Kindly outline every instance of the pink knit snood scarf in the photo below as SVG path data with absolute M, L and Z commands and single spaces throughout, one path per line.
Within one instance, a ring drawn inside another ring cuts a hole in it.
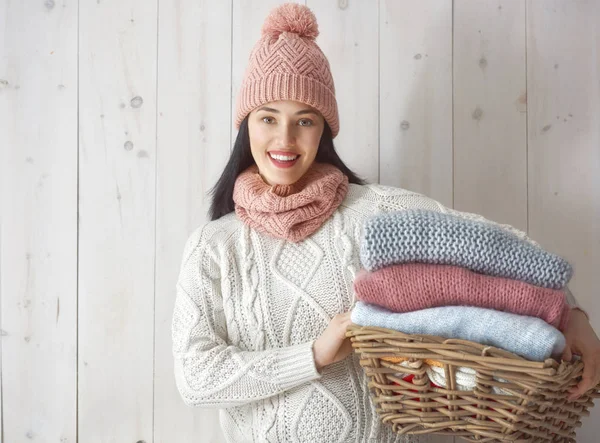
M 238 176 L 235 183 L 233 195 L 236 213 L 241 220 L 252 228 L 275 237 L 295 242 L 301 241 L 318 230 L 343 201 L 348 189 L 348 177 L 333 165 L 315 162 L 299 181 L 291 185 L 269 185 L 263 181 L 255 164 Z

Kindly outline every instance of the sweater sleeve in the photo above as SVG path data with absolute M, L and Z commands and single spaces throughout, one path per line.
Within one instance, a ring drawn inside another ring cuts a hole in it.
M 209 247 L 203 227 L 196 230 L 187 241 L 176 287 L 176 296 L 172 322 L 172 334 L 175 378 L 177 387 L 185 403 L 191 406 L 198 406 L 223 408 L 245 404 L 272 396 L 320 377 L 314 362 L 313 341 L 282 348 L 277 348 L 261 351 L 245 351 L 228 342 L 226 321 L 220 287 L 221 271 L 217 254 Z

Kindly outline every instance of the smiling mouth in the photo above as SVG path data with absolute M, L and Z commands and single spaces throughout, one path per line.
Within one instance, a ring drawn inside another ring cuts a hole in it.
M 300 155 L 296 154 L 275 154 L 268 151 L 268 155 L 274 165 L 280 167 L 289 167 L 295 164 L 300 157 Z
M 280 161 L 292 161 L 296 160 L 299 156 L 300 155 L 294 154 L 285 155 L 279 154 L 275 154 L 268 152 L 269 156 L 274 159 Z

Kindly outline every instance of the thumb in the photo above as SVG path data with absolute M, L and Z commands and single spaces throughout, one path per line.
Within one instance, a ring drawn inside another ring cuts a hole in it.
M 592 376 L 594 372 L 592 365 L 585 365 L 581 381 L 575 386 L 569 389 L 568 401 L 572 401 L 583 395 L 586 391 L 592 387 L 593 381 Z
M 566 345 L 561 357 L 563 361 L 570 362 L 572 359 L 573 355 L 571 350 L 571 346 L 567 344 L 568 345 Z
M 583 361 L 584 365 L 583 370 L 582 377 L 579 383 L 575 386 L 570 388 L 568 392 L 569 392 L 568 400 L 572 401 L 582 395 L 588 390 L 593 387 L 594 381 L 594 375 L 596 372 L 596 366 L 594 360 L 584 358 Z

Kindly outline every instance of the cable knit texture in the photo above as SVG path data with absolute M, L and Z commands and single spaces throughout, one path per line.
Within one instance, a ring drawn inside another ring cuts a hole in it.
M 416 262 L 462 266 L 479 273 L 525 281 L 534 285 L 555 289 L 561 289 L 568 283 L 572 275 L 572 269 L 569 263 L 557 255 L 548 252 L 537 245 L 522 241 L 519 237 L 499 227 L 473 220 L 465 219 L 453 214 L 441 214 L 435 211 L 418 209 L 411 211 L 404 211 L 371 218 L 366 224 L 363 242 L 361 244 L 361 259 L 364 267 L 371 272 L 389 265 Z
M 461 306 L 445 306 L 404 313 L 395 313 L 379 306 L 358 301 L 351 314 L 352 322 L 362 326 L 372 326 L 393 329 L 408 334 L 420 334 L 467 340 L 500 348 L 534 361 L 543 361 L 550 357 L 560 357 L 565 345 L 565 337 L 560 331 L 539 318 L 515 314 L 477 307 Z
M 315 233 L 300 242 L 293 243 L 253 229 L 232 213 L 198 227 L 189 237 L 184 248 L 174 304 L 172 332 L 175 380 L 183 401 L 191 406 L 219 408 L 221 425 L 227 442 L 279 442 L 310 441 L 315 443 L 350 442 L 419 442 L 429 440 L 423 436 L 400 436 L 393 433 L 391 426 L 381 423 L 370 398 L 367 379 L 356 354 L 316 372 L 312 344 L 336 314 L 349 311 L 354 301 L 353 280 L 360 269 L 359 246 L 365 221 L 374 214 L 420 208 L 458 214 L 462 217 L 494 223 L 479 215 L 455 211 L 428 197 L 405 190 L 377 185 L 360 186 L 350 183 L 345 199 Z M 534 244 L 524 233 L 508 225 L 501 226 Z
M 358 274 L 354 284 L 355 293 L 358 299 L 384 307 L 395 312 L 407 312 L 441 306 L 463 305 L 500 310 L 522 315 L 535 316 L 564 331 L 569 317 L 569 308 L 563 291 L 540 287 L 521 281 L 475 273 L 466 268 L 449 265 L 434 265 L 422 263 L 410 263 L 389 266 L 373 272 L 362 271 Z
M 275 8 L 266 19 L 262 29 L 262 36 L 253 48 L 237 99 L 235 122 L 237 129 L 245 117 L 253 110 L 263 104 L 279 100 L 295 100 L 309 105 L 317 109 L 328 123 L 335 139 L 339 131 L 339 118 L 334 83 L 328 60 L 314 40 L 319 34 L 317 21 L 311 10 L 306 6 L 294 3 L 288 3 Z
M 235 183 L 233 196 L 236 212 L 240 219 L 253 228 L 276 238 L 297 242 L 306 238 L 320 228 L 325 220 L 330 217 L 345 197 L 348 189 L 348 178 L 337 168 L 329 164 L 314 163 L 311 167 L 298 182 L 291 185 L 268 185 L 262 179 L 255 164 L 238 176 Z

